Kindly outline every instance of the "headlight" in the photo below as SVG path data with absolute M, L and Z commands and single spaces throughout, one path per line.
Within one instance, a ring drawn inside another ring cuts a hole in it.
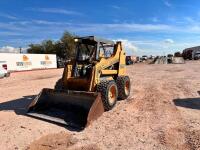
M 78 39 L 74 39 L 75 42 L 78 42 L 80 40 Z

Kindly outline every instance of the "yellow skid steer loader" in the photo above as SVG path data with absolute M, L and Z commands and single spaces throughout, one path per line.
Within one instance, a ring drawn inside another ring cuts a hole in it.
M 115 105 L 118 99 L 125 99 L 129 96 L 130 92 L 130 80 L 126 73 L 125 51 L 123 50 L 121 42 L 115 42 L 108 40 L 102 39 L 92 36 L 77 38 L 74 39 L 76 43 L 76 57 L 68 63 L 65 66 L 62 78 L 58 80 L 55 86 L 55 89 L 43 89 L 37 97 L 33 100 L 28 109 L 27 115 L 57 123 L 80 128 L 83 128 L 87 126 L 94 120 L 98 118 L 105 111 L 111 110 Z

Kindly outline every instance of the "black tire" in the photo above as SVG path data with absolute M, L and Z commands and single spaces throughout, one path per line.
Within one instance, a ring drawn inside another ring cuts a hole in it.
M 97 87 L 97 91 L 101 93 L 101 96 L 104 107 L 105 110 L 108 111 L 112 109 L 115 105 L 117 101 L 118 93 L 117 85 L 116 85 L 115 81 L 110 81 L 104 80 L 106 81 L 101 81 L 101 82 Z M 113 93 L 112 94 L 112 95 L 109 94 Z
M 116 84 L 117 82 L 118 92 L 118 99 L 122 100 L 127 99 L 130 94 L 130 87 L 131 89 L 130 78 L 127 76 L 119 76 L 118 78 L 117 76 Z
M 62 79 L 63 78 L 59 79 L 56 83 L 54 88 L 58 90 L 62 90 L 63 88 L 63 83 Z

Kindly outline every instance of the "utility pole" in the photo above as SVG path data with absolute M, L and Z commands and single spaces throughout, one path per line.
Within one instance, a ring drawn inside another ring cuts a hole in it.
M 19 47 L 20 55 L 22 53 L 22 49 L 23 48 Z

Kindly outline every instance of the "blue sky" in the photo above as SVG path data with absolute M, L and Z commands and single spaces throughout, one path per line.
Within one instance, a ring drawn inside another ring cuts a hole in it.
M 182 50 L 187 47 L 199 45 L 200 35 L 200 0 L 117 0 L 113 1 L 105 0 L 98 1 L 86 0 L 82 1 L 78 0 L 69 1 L 71 0 L 0 0 L 0 51 L 4 48 L 20 47 L 20 46 L 25 48 L 31 43 L 38 43 L 46 39 L 58 40 L 64 31 L 69 31 L 77 35 L 83 36 L 88 35 L 94 35 L 114 40 L 122 40 L 128 54 L 142 55 L 146 54 L 161 55 L 172 53 L 176 51 Z

